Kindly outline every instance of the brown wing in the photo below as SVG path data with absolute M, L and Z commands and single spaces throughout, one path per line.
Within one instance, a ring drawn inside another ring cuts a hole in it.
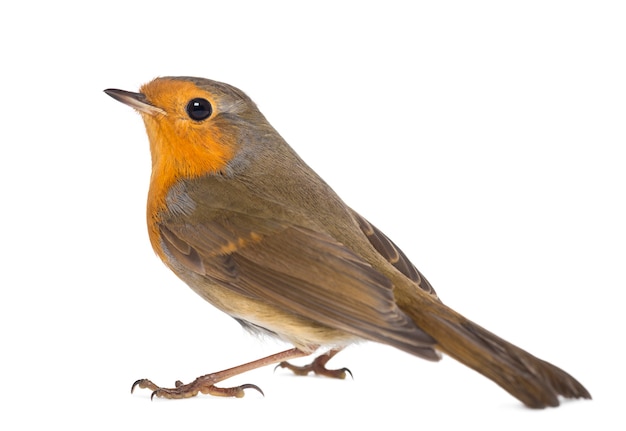
M 428 281 L 409 260 L 403 252 L 385 235 L 378 229 L 357 213 L 352 211 L 353 216 L 355 217 L 361 229 L 375 249 L 389 262 L 397 269 L 417 284 L 422 290 L 437 297 L 435 290 Z
M 233 212 L 199 225 L 171 222 L 161 226 L 164 243 L 176 259 L 191 271 L 201 274 L 215 283 L 252 298 L 264 301 L 286 312 L 301 316 L 323 325 L 350 333 L 363 338 L 388 344 L 434 361 L 439 357 L 432 348 L 434 340 L 420 329 L 395 304 L 390 281 L 349 249 L 336 241 L 329 235 L 304 228 Z

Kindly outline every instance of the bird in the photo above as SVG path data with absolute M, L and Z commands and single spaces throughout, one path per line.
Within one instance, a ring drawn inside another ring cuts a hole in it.
M 200 77 L 168 76 L 153 79 L 135 92 L 113 89 L 104 90 L 109 96 L 135 109 L 142 117 L 150 145 L 151 173 L 147 202 L 147 227 L 152 248 L 165 265 L 201 297 L 253 333 L 270 335 L 293 346 L 287 350 L 222 371 L 207 374 L 185 384 L 177 380 L 172 388 L 159 386 L 148 379 L 139 379 L 132 385 L 131 394 L 137 387 L 153 391 L 151 397 L 178 399 L 204 394 L 241 398 L 249 388 L 264 393 L 254 383 L 224 388 L 219 382 L 247 371 L 272 364 L 300 375 L 312 373 L 333 378 L 345 378 L 348 368 L 328 369 L 325 364 L 345 347 L 363 341 L 380 342 L 426 360 L 439 361 L 444 353 L 493 381 L 529 408 L 558 407 L 561 398 L 592 398 L 583 385 L 563 370 L 502 339 L 445 305 L 429 282 L 392 240 L 355 210 L 348 206 L 275 130 L 248 95 L 232 85 Z M 291 364 L 290 360 L 315 354 L 324 351 L 304 367 Z

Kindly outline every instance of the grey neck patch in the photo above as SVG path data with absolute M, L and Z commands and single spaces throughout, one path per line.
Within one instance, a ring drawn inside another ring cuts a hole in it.
M 172 186 L 166 197 L 166 201 L 167 207 L 172 214 L 176 216 L 185 215 L 189 215 L 196 209 L 196 204 L 189 196 L 186 189 L 186 185 L 184 181 L 179 181 Z

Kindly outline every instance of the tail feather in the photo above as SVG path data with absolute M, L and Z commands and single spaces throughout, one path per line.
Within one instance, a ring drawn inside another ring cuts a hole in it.
M 425 306 L 409 308 L 420 312 L 408 312 L 419 327 L 433 337 L 437 342 L 436 348 L 492 380 L 527 406 L 533 408 L 555 407 L 559 405 L 559 396 L 570 398 L 591 398 L 589 392 L 573 377 L 561 369 L 526 352 L 474 323 L 437 301 L 429 301 Z

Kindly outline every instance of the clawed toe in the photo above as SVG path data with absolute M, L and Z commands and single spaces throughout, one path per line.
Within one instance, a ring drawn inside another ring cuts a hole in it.
M 135 392 L 134 391 L 137 386 L 142 389 L 150 389 L 153 391 L 160 389 L 159 387 L 149 380 L 147 379 L 137 379 L 133 384 L 131 388 L 131 394 Z

